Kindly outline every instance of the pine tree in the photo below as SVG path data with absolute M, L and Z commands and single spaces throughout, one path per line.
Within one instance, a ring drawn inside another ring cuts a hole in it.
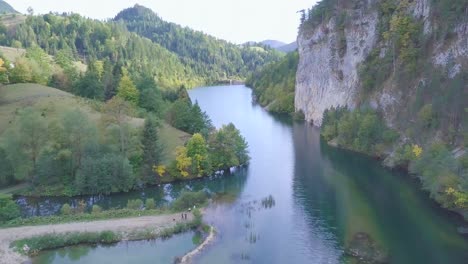
M 143 177 L 143 181 L 146 183 L 153 183 L 157 182 L 156 175 L 153 170 L 153 166 L 158 165 L 161 160 L 162 151 L 159 143 L 157 127 L 157 122 L 152 118 L 147 118 L 145 121 L 141 143 L 143 148 L 143 169 L 142 173 Z

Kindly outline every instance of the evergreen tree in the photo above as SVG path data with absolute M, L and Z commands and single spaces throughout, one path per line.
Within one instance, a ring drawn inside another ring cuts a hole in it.
M 155 174 L 153 171 L 153 167 L 159 164 L 161 160 L 162 152 L 159 141 L 157 128 L 158 124 L 154 119 L 150 117 L 145 120 L 141 142 L 143 150 L 143 157 L 142 178 L 145 183 L 155 183 L 157 179 Z

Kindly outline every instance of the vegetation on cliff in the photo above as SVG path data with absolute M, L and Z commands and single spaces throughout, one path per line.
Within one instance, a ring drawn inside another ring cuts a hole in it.
M 239 80 L 243 80 L 253 71 L 268 63 L 278 61 L 283 55 L 279 52 L 265 45 L 260 47 L 257 45 L 244 45 L 240 46 L 215 38 L 204 33 L 180 26 L 174 23 L 170 23 L 163 20 L 155 13 L 152 10 L 136 4 L 134 7 L 123 10 L 113 19 L 119 23 L 123 23 L 130 31 L 147 38 L 178 55 L 182 62 L 186 67 L 190 68 L 207 83 L 214 83 L 220 81 L 232 79 Z
M 296 75 L 299 57 L 298 52 L 293 52 L 286 55 L 281 61 L 267 65 L 258 71 L 253 73 L 247 80 L 246 84 L 253 88 L 254 93 L 257 100 L 261 105 L 267 107 L 268 111 L 279 113 L 294 113 L 295 110 L 294 105 L 294 96 L 296 79 Z

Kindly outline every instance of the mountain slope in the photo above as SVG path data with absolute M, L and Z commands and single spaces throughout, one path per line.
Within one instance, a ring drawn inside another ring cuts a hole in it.
M 145 73 L 154 76 L 159 86 L 165 88 L 178 88 L 182 85 L 191 87 L 202 84 L 203 80 L 184 64 L 178 56 L 156 43 L 129 31 L 120 24 L 112 22 L 106 22 L 89 19 L 76 14 L 61 16 L 50 14 L 35 16 L 29 16 L 24 20 L 18 20 L 18 23 L 12 24 L 5 33 L 5 37 L 0 39 L 0 44 L 5 46 L 20 45 L 27 49 L 37 45 L 50 55 L 55 55 L 60 52 L 73 56 L 73 60 L 80 60 L 87 64 L 96 60 L 107 61 L 109 65 L 127 68 L 133 74 L 138 75 Z
M 14 13 L 18 13 L 13 7 L 6 2 L 2 0 L 0 0 L 0 14 Z
M 250 45 L 239 46 L 213 37 L 198 31 L 182 27 L 174 23 L 166 22 L 150 9 L 137 5 L 124 10 L 117 15 L 114 20 L 124 24 L 129 30 L 149 39 L 156 43 L 177 54 L 185 65 L 204 78 L 209 83 L 216 82 L 220 80 L 233 79 L 245 79 L 248 73 L 270 62 L 277 61 L 282 55 L 278 52 L 272 49 L 257 48 Z
M 268 46 L 272 48 L 277 49 L 288 44 L 285 43 L 280 41 L 274 40 L 265 40 L 260 43 L 262 44 Z
M 297 42 L 292 42 L 294 43 L 287 44 L 282 46 L 278 48 L 277 49 L 277 50 L 287 53 L 297 50 L 298 47 Z

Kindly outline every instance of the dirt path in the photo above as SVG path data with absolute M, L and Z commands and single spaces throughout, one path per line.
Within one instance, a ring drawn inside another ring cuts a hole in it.
M 146 216 L 142 217 L 118 219 L 94 221 L 92 222 L 80 222 L 54 225 L 34 226 L 30 226 L 2 229 L 0 229 L 0 264 L 14 264 L 27 262 L 28 258 L 20 255 L 9 248 L 10 243 L 16 240 L 52 233 L 83 232 L 91 232 L 112 231 L 121 233 L 125 233 L 129 231 L 153 229 L 157 232 L 172 227 L 178 222 L 182 222 L 181 216 L 178 212 L 177 214 L 153 216 Z M 193 216 L 190 214 L 186 221 L 191 221 Z

